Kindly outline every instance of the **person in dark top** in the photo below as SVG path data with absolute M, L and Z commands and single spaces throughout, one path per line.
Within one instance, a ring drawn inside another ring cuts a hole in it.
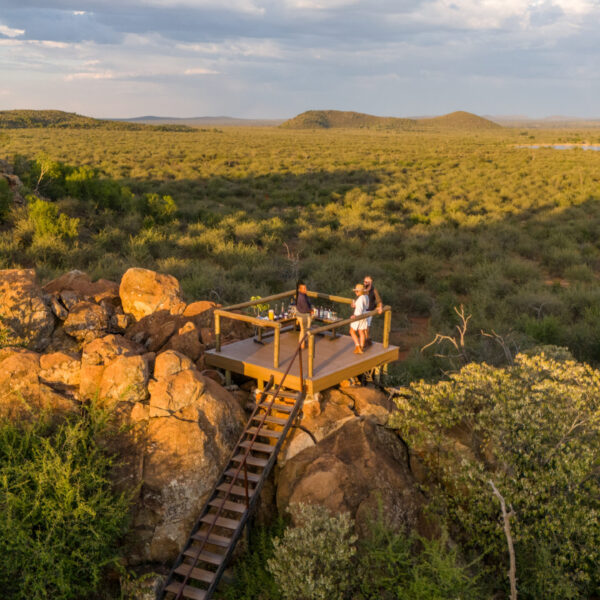
M 383 305 L 381 297 L 379 293 L 373 284 L 373 280 L 371 276 L 365 276 L 363 283 L 368 296 L 369 301 L 368 310 L 369 312 L 375 310 L 381 315 L 383 311 Z M 370 338 L 370 326 L 372 317 L 368 318 L 365 347 L 372 345 L 372 341 Z
M 305 282 L 300 280 L 297 284 L 296 291 L 296 320 L 300 327 L 300 333 L 299 338 L 301 341 L 306 332 L 311 327 L 311 317 L 313 309 L 310 301 L 307 295 L 307 290 Z M 306 346 L 306 342 L 304 341 L 301 346 L 304 350 Z

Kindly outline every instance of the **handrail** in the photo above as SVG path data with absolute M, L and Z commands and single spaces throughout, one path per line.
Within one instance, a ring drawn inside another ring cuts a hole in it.
M 236 310 L 253 306 L 266 303 L 284 298 L 295 294 L 297 290 L 288 290 L 290 291 L 283 292 L 269 296 L 237 304 L 224 307 L 220 307 L 220 311 L 227 311 Z
M 365 319 L 372 316 L 376 316 L 385 312 L 391 311 L 391 306 L 385 306 L 381 313 L 376 309 L 362 314 L 358 317 L 354 315 L 346 319 L 340 320 L 315 328 L 311 328 L 306 332 L 314 335 L 335 329 L 349 324 L 353 322 Z
M 301 346 L 304 342 L 308 334 L 305 334 L 298 344 L 298 346 L 286 370 L 275 391 L 269 404 L 265 409 L 262 419 L 258 425 L 242 459 L 233 476 L 228 488 L 216 513 L 213 520 L 204 536 L 194 557 L 189 570 L 185 577 L 177 594 L 175 600 L 180 600 L 184 589 L 201 555 L 216 524 L 224 509 L 225 504 L 230 496 L 232 489 L 243 466 L 244 469 L 247 507 L 249 507 L 248 485 L 247 474 L 247 459 L 271 409 L 281 390 L 283 384 L 297 355 L 299 355 L 300 381 L 300 391 L 296 403 L 304 399 L 304 383 Z M 248 421 L 249 422 L 253 419 L 259 409 L 259 403 L 255 407 Z M 269 388 L 266 388 L 261 395 L 260 401 L 263 400 Z M 236 446 L 242 441 L 245 430 Z
M 381 314 L 378 309 L 364 313 L 358 316 L 353 316 L 347 319 L 340 320 L 318 327 L 307 330 L 308 340 L 308 370 L 307 374 L 309 378 L 313 378 L 314 370 L 315 343 L 314 345 L 315 335 L 333 330 L 335 336 L 335 330 L 341 327 L 373 316 L 377 316 Z M 383 346 L 386 350 L 389 346 L 389 341 L 391 326 L 391 307 L 387 304 L 382 310 L 384 317 Z

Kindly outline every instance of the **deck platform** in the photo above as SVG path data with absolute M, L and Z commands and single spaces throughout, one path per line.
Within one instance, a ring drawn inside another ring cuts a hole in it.
M 302 361 L 307 394 L 312 394 L 336 385 L 350 377 L 356 376 L 399 358 L 399 347 L 390 345 L 385 349 L 382 343 L 375 342 L 362 354 L 354 354 L 354 343 L 349 335 L 332 336 L 328 334 L 315 337 L 315 348 L 313 377 L 308 377 L 307 367 L 308 363 L 307 350 L 303 351 Z M 273 341 L 261 344 L 257 343 L 251 338 L 223 345 L 220 352 L 213 349 L 205 353 L 205 364 L 257 379 L 260 383 L 266 381 L 273 375 L 275 385 L 280 382 L 297 348 L 298 340 L 298 333 L 294 331 L 281 333 L 280 348 L 280 359 L 278 368 L 273 368 Z M 296 357 L 285 382 L 285 387 L 294 390 L 300 390 L 299 365 Z

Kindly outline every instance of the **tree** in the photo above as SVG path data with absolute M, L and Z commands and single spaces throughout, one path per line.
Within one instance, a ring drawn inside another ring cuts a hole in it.
M 460 526 L 461 538 L 467 548 L 486 555 L 489 568 L 499 585 L 505 585 L 506 547 L 497 505 L 488 481 L 493 479 L 497 488 L 514 510 L 513 532 L 520 596 L 524 598 L 584 598 L 597 593 L 600 588 L 600 437 L 600 372 L 585 364 L 552 358 L 543 352 L 529 356 L 518 354 L 513 365 L 498 369 L 485 364 L 469 364 L 445 381 L 436 384 L 416 383 L 405 389 L 397 400 L 398 410 L 393 420 L 412 450 L 428 467 L 436 503 L 454 524 Z

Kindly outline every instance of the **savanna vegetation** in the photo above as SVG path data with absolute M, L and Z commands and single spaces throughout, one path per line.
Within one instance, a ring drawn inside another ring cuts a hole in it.
M 97 277 L 118 279 L 129 266 L 140 266 L 175 274 L 189 300 L 206 298 L 229 303 L 290 289 L 301 274 L 310 288 L 348 296 L 353 285 L 368 273 L 394 311 L 393 329 L 401 334 L 412 317 L 428 317 L 430 332 L 447 336 L 421 353 L 418 348 L 391 372 L 395 386 L 407 385 L 398 399 L 397 429 L 433 475 L 425 490 L 435 517 L 449 535 L 434 543 L 373 525 L 373 540 L 355 541 L 352 524 L 319 514 L 297 515 L 308 530 L 283 529 L 263 534 L 254 559 L 263 570 L 240 566 L 228 597 L 275 599 L 314 592 L 296 589 L 303 565 L 292 560 L 315 535 L 334 536 L 339 552 L 310 558 L 323 567 L 319 586 L 331 586 L 331 597 L 380 598 L 503 598 L 508 591 L 506 543 L 490 479 L 514 510 L 513 527 L 520 598 L 592 598 L 599 591 L 598 556 L 598 364 L 600 360 L 600 153 L 575 149 L 564 151 L 526 146 L 543 143 L 600 143 L 600 130 L 525 130 L 521 129 L 397 131 L 370 129 L 234 129 L 181 132 L 69 129 L 10 129 L 0 133 L 0 154 L 25 184 L 23 206 L 10 206 L 10 190 L 0 182 L 0 268 L 34 265 L 44 282 L 74 267 Z M 445 444 L 448 432 L 470 431 L 476 452 Z M 285 572 L 268 566 L 273 547 L 291 560 Z M 540 343 L 569 349 L 544 355 L 526 353 Z M 324 568 L 341 569 L 352 575 L 342 581 Z M 235 595 L 235 590 L 259 589 L 263 595 Z
M 129 266 L 145 266 L 178 276 L 189 299 L 210 298 L 225 303 L 290 289 L 299 273 L 307 277 L 311 288 L 347 295 L 353 284 L 370 271 L 385 300 L 395 309 L 394 328 L 401 331 L 410 315 L 430 316 L 432 331 L 450 333 L 457 322 L 454 307 L 463 303 L 470 318 L 468 359 L 497 360 L 496 345 L 480 335 L 481 330 L 497 332 L 518 350 L 539 343 L 566 345 L 577 358 L 594 362 L 600 360 L 600 291 L 596 282 L 600 266 L 600 244 L 597 233 L 600 222 L 600 152 L 518 147 L 530 143 L 599 141 L 600 132 L 496 130 L 492 131 L 411 133 L 358 130 L 299 131 L 227 128 L 220 131 L 173 132 L 28 129 L 5 131 L 0 140 L 2 152 L 29 190 L 52 204 L 51 208 L 30 199 L 25 207 L 4 213 L 0 242 L 0 267 L 35 266 L 44 281 L 71 267 L 85 270 L 97 277 L 118 278 Z M 432 351 L 424 359 L 418 352 L 396 373 L 404 382 L 416 375 L 432 376 L 444 368 Z M 59 212 L 49 220 L 63 219 L 49 228 L 40 222 L 42 210 Z
M 96 598 L 105 598 L 107 569 L 117 572 L 122 571 L 120 560 L 121 539 L 129 524 L 129 494 L 115 492 L 109 478 L 110 470 L 118 459 L 108 451 L 110 431 L 108 415 L 92 407 L 87 408 L 83 416 L 75 415 L 60 423 L 50 421 L 42 415 L 30 422 L 17 425 L 0 419 L 0 581 L 4 598 L 30 600 Z

